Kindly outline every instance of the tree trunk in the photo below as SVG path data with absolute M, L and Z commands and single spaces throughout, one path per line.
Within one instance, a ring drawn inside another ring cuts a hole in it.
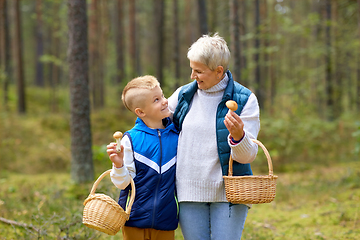
M 99 48 L 100 43 L 99 39 L 101 34 L 99 31 L 100 30 L 98 5 L 100 1 L 96 0 L 91 0 L 90 4 L 89 25 L 89 73 L 90 89 L 92 102 L 92 106 L 95 110 L 100 107 L 99 98 L 100 91 L 99 84 L 101 63 L 100 59 Z
M 358 58 L 357 75 L 357 89 L 355 97 L 356 96 L 357 96 L 355 100 L 356 108 L 358 111 L 359 113 L 360 111 L 360 77 L 360 50 L 359 48 L 358 54 Z M 360 0 L 356 1 L 358 2 L 358 37 L 360 40 Z
M 255 41 L 254 45 L 255 49 L 254 61 L 256 65 L 255 68 L 255 75 L 254 73 L 255 81 L 255 91 L 258 99 L 259 105 L 261 109 L 264 107 L 264 98 L 263 93 L 264 89 L 262 89 L 262 83 L 260 73 L 260 53 L 259 55 L 260 49 L 260 8 L 259 4 L 260 6 L 259 0 L 255 0 L 255 15 L 254 13 L 255 19 Z
M 335 0 L 331 0 L 332 16 L 333 19 L 331 23 L 333 29 L 334 49 L 334 62 L 335 60 L 334 78 L 333 82 L 334 86 L 334 117 L 337 118 L 342 114 L 343 107 L 342 106 L 342 94 L 343 88 L 342 84 L 345 76 L 343 68 L 345 68 L 344 61 L 344 56 L 343 52 L 340 47 L 340 39 L 338 39 L 338 36 L 342 36 L 341 32 L 342 30 L 336 23 L 340 22 L 338 18 L 338 4 Z
M 217 14 L 218 6 L 218 0 L 210 0 L 209 5 L 209 32 L 215 32 L 215 31 L 217 27 L 217 23 L 218 13 Z
M 20 0 L 15 0 L 15 5 L 14 3 L 15 11 L 15 38 L 14 45 L 15 53 L 16 65 L 16 69 L 17 77 L 16 75 L 17 83 L 16 81 L 17 88 L 17 92 L 18 100 L 17 104 L 18 112 L 21 114 L 25 114 L 26 112 L 25 81 L 24 77 L 23 56 L 22 38 L 21 27 L 21 19 L 20 4 Z
M 124 39 L 125 33 L 124 35 L 123 16 L 123 0 L 118 0 L 117 2 L 117 6 L 116 17 L 117 15 L 116 24 L 116 29 L 115 27 L 116 35 L 116 53 L 117 59 L 116 57 L 117 69 L 116 80 L 117 84 L 121 84 L 122 80 L 125 79 L 125 70 L 124 53 L 123 48 L 124 50 Z
M 270 92 L 270 114 L 273 115 L 275 108 L 274 103 L 275 105 L 275 101 L 277 86 L 276 65 L 278 61 L 276 52 L 271 52 L 269 59 L 270 63 L 269 64 L 269 68 Z M 270 28 L 270 32 L 271 36 L 275 36 L 276 32 L 278 31 L 277 28 L 277 20 L 276 13 L 272 12 L 271 19 Z M 278 44 L 275 38 L 272 38 L 271 44 L 269 45 L 274 46 L 278 45 Z M 275 8 L 276 2 L 274 2 L 273 5 L 273 9 Z
M 107 5 L 110 3 L 107 1 L 100 1 L 99 3 L 99 7 L 98 22 L 101 24 L 98 24 L 98 32 L 101 33 L 99 39 L 98 49 L 99 55 L 99 66 L 98 92 L 99 90 L 98 97 L 98 106 L 100 107 L 104 107 L 105 105 L 105 86 L 104 88 L 105 80 L 104 82 L 105 78 L 106 67 L 107 51 L 109 31 L 110 22 L 109 19 L 110 14 L 108 10 Z
M 247 31 L 247 14 L 246 14 L 248 9 L 247 8 L 246 0 L 240 0 L 240 21 L 241 19 L 240 26 L 240 52 L 242 52 L 241 56 L 240 56 L 241 82 L 242 85 L 249 87 L 249 76 L 247 68 L 247 55 L 243 52 L 247 50 L 247 40 L 241 40 L 241 37 L 246 35 Z
M 155 0 L 155 5 L 154 3 L 155 9 L 155 27 L 156 37 L 155 35 L 156 41 L 157 60 L 156 63 L 156 76 L 161 85 L 163 86 L 166 84 L 163 80 L 163 67 L 164 61 L 163 63 L 164 55 L 164 32 L 163 34 L 164 28 L 164 4 L 165 4 L 163 0 Z
M 321 69 L 318 67 L 321 65 L 320 60 L 317 56 L 317 58 L 314 57 L 311 61 L 311 62 L 309 67 L 314 68 L 316 72 L 315 76 L 311 79 L 310 86 L 310 102 L 312 102 L 315 106 L 319 115 L 320 116 L 324 114 L 323 112 L 324 104 L 323 105 L 324 100 L 322 96 L 323 90 L 319 90 L 319 85 L 322 85 L 321 76 L 321 72 L 317 69 Z M 319 41 L 320 42 L 321 42 L 320 38 L 322 29 L 321 27 L 320 20 L 312 29 L 311 45 L 317 46 Z M 316 0 L 311 0 L 311 8 L 312 8 L 311 12 L 312 14 L 316 14 L 321 18 L 322 16 L 321 11 L 322 13 L 322 8 L 320 3 Z
M 10 57 L 10 49 L 9 26 L 8 11 L 7 4 L 7 0 L 0 0 L 0 55 L 1 53 L 0 62 L 0 72 L 2 71 L 4 77 L 3 80 L 3 100 L 4 108 L 7 109 L 8 107 L 8 88 L 10 81 L 11 74 Z
M 131 77 L 135 77 L 136 75 L 136 50 L 136 4 L 136 0 L 133 0 L 129 1 L 130 6 L 128 7 L 130 8 L 129 13 L 129 17 L 130 27 L 129 25 L 130 33 L 130 48 L 129 46 L 130 54 L 130 58 L 129 56 L 130 61 Z
M 179 24 L 178 5 L 178 0 L 174 0 L 173 3 L 173 15 L 174 21 L 173 25 L 174 43 L 174 57 L 175 73 L 175 77 L 176 83 L 175 81 L 175 86 L 176 90 L 179 86 L 180 88 L 181 83 L 179 82 L 181 77 L 181 73 L 180 54 L 180 45 L 179 28 Z
M 40 58 L 41 58 L 44 53 L 43 31 L 42 12 L 42 0 L 36 0 L 36 68 L 35 81 L 35 85 L 40 87 L 44 87 L 44 64 L 42 63 Z
M 230 24 L 231 46 L 231 50 L 233 62 L 233 66 L 232 70 L 233 76 L 235 81 L 240 82 L 241 82 L 241 67 L 240 60 L 241 56 L 240 47 L 239 19 L 238 8 L 239 8 L 238 4 L 238 0 L 230 0 L 230 19 L 231 24 Z
M 88 50 L 87 15 L 86 0 L 68 0 L 68 16 L 69 38 L 69 47 L 68 51 L 70 91 L 71 117 L 70 123 L 71 131 L 71 151 L 72 155 L 71 168 L 71 178 L 77 183 L 82 183 L 88 181 L 92 181 L 94 177 L 94 171 L 92 157 L 92 145 L 90 121 L 90 104 L 89 97 L 88 74 Z
M 59 25 L 60 19 L 59 15 L 60 3 L 58 2 L 54 2 L 52 8 L 53 15 L 56 22 L 52 24 L 50 32 L 51 45 L 50 48 L 51 55 L 55 57 L 56 59 L 60 59 L 60 55 L 61 39 L 59 35 L 57 34 L 60 28 L 60 23 Z M 60 74 L 61 69 L 60 68 L 58 64 L 54 62 L 50 62 L 50 83 L 51 89 L 50 104 L 50 108 L 52 112 L 57 112 L 58 110 L 58 96 L 57 89 L 59 84 Z
M 262 0 L 261 6 L 260 17 L 263 24 L 262 30 L 263 40 L 263 47 L 262 54 L 263 52 L 262 70 L 261 81 L 262 83 L 261 90 L 263 90 L 263 102 L 269 106 L 268 102 L 266 101 L 269 91 L 265 89 L 270 89 L 268 84 L 269 80 L 269 55 L 267 50 L 268 50 L 270 44 L 269 37 L 269 30 L 268 17 L 267 2 L 266 0 Z
M 332 80 L 332 67 L 331 50 L 332 46 L 331 39 L 331 25 L 329 24 L 331 21 L 331 0 L 326 0 L 325 6 L 326 10 L 326 21 L 329 23 L 326 23 L 325 31 L 326 51 L 325 59 L 326 65 L 325 69 L 326 83 L 326 111 L 327 119 L 329 120 L 333 120 L 334 118 L 334 86 Z
M 200 33 L 201 35 L 208 34 L 207 14 L 206 2 L 205 0 L 198 0 L 198 14 L 199 18 Z

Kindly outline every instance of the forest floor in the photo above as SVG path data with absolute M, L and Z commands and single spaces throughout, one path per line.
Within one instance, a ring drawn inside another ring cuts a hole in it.
M 257 239 L 357 239 L 360 234 L 360 166 L 358 162 L 349 162 L 345 164 L 335 164 L 331 167 L 321 167 L 301 173 L 280 173 L 277 182 L 277 195 L 274 201 L 270 203 L 253 205 L 248 214 L 242 239 L 246 240 Z M 0 223 L 0 239 L 123 239 L 120 232 L 114 236 L 109 236 L 84 226 L 81 222 L 83 207 L 83 201 L 86 197 L 92 184 L 85 184 L 81 186 L 76 186 L 71 183 L 69 174 L 60 173 L 56 174 L 40 174 L 36 175 L 10 174 L 0 179 L 0 216 L 28 226 L 26 227 Z M 107 176 L 101 182 L 96 192 L 106 194 L 116 199 L 118 193 Z M 180 228 L 176 232 L 176 239 L 183 239 Z

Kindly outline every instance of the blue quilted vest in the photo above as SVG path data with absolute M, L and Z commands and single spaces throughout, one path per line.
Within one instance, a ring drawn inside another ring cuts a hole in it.
M 224 118 L 228 111 L 228 109 L 225 104 L 227 100 L 235 100 L 238 104 L 238 108 L 235 112 L 239 115 L 247 102 L 250 95 L 251 95 L 251 91 L 245 87 L 238 83 L 233 80 L 231 72 L 228 70 L 226 73 L 229 79 L 229 83 L 225 90 L 223 97 L 217 108 L 216 123 L 217 135 L 217 139 L 218 153 L 222 169 L 222 175 L 228 175 L 229 160 L 230 154 L 230 147 L 227 141 L 227 137 L 229 133 L 224 123 Z M 174 112 L 173 121 L 176 127 L 181 131 L 183 122 L 189 109 L 192 99 L 198 88 L 196 81 L 192 82 L 182 87 L 179 93 L 178 100 L 178 104 Z M 236 176 L 252 175 L 252 172 L 250 164 L 242 164 L 235 161 L 233 163 L 233 175 Z
M 134 160 L 136 171 L 136 177 L 133 179 L 135 184 L 136 190 L 135 200 L 132 206 L 129 220 L 124 224 L 127 226 L 142 228 L 151 228 L 159 230 L 175 230 L 178 225 L 178 207 L 175 195 L 175 183 L 176 161 L 178 138 L 178 132 L 174 125 L 169 118 L 163 120 L 166 129 L 151 129 L 146 126 L 142 120 L 138 118 L 133 128 L 125 133 L 130 139 L 134 155 Z M 125 190 L 121 191 L 119 201 L 120 206 L 124 209 L 126 209 L 127 202 L 130 196 L 131 186 L 129 185 Z

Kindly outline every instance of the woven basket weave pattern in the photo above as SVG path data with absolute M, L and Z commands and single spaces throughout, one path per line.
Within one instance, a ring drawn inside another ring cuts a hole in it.
M 83 224 L 90 228 L 92 228 L 110 235 L 114 235 L 123 227 L 125 223 L 129 218 L 131 210 L 132 205 L 134 201 L 135 193 L 135 186 L 133 181 L 131 178 L 132 190 L 130 201 L 126 211 L 123 210 L 118 203 L 108 196 L 104 194 L 94 194 L 95 191 L 98 184 L 104 176 L 110 173 L 111 169 L 106 171 L 96 180 L 88 197 L 84 202 L 83 220 Z
M 232 176 L 232 167 L 233 161 L 231 155 L 229 162 L 229 172 L 228 176 L 223 176 L 224 180 L 226 195 L 228 201 L 235 204 L 254 204 L 267 203 L 271 202 L 275 198 L 276 192 L 276 182 L 277 176 L 273 175 L 273 171 L 272 162 L 269 154 L 266 148 L 260 141 L 252 139 L 252 141 L 259 145 L 263 150 L 267 158 L 269 169 L 269 175 L 261 176 Z

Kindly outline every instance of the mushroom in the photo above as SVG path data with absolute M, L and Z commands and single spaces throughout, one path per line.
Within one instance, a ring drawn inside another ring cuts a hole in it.
M 121 152 L 121 139 L 123 135 L 123 133 L 119 131 L 118 131 L 114 133 L 113 136 L 115 139 L 117 144 L 116 149 L 117 152 Z
M 235 101 L 231 100 L 230 100 L 226 102 L 226 106 L 230 109 L 228 110 L 235 111 L 236 111 L 238 107 L 237 103 Z

